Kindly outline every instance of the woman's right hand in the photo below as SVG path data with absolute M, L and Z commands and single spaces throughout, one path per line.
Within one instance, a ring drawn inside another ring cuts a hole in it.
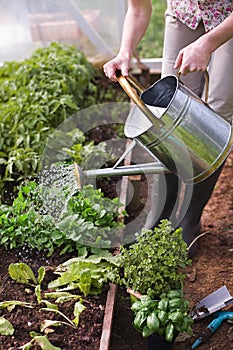
M 118 54 L 116 57 L 109 61 L 104 64 L 103 69 L 106 76 L 113 81 L 117 81 L 116 71 L 120 71 L 123 76 L 128 76 L 128 72 L 130 67 L 130 58 L 124 57 L 120 57 Z
M 104 64 L 103 69 L 106 76 L 113 81 L 117 80 L 116 72 L 120 71 L 123 76 L 128 76 L 128 72 L 130 67 L 130 61 L 133 54 L 139 42 L 146 31 L 148 27 L 150 21 L 152 10 L 152 4 L 151 0 L 128 0 L 128 8 L 125 16 L 122 36 L 120 48 L 116 57 Z

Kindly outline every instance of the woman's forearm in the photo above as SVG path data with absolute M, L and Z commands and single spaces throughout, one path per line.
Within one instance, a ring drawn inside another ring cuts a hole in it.
M 128 9 L 125 18 L 122 37 L 121 44 L 118 55 L 123 56 L 130 58 L 135 50 L 139 42 L 145 33 L 149 25 L 152 11 L 152 5 L 151 0 L 129 0 Z
M 223 22 L 213 29 L 207 33 L 205 35 L 205 39 L 206 43 L 210 48 L 211 52 L 215 51 L 216 49 L 232 38 L 233 38 L 233 13 L 232 11 L 231 15 L 226 18 Z
M 114 81 L 117 80 L 116 73 L 119 69 L 123 75 L 127 76 L 129 71 L 131 58 L 139 42 L 147 29 L 148 25 L 149 25 L 152 11 L 152 5 L 151 0 L 129 0 L 128 7 L 124 22 L 121 44 L 119 51 L 115 58 L 106 63 L 103 67 L 106 76 Z

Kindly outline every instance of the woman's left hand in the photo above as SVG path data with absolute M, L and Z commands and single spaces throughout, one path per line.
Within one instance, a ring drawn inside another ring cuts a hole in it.
M 187 46 L 181 50 L 180 51 L 176 59 L 174 67 L 175 69 L 179 69 L 179 71 L 182 75 L 186 75 L 189 73 L 199 71 L 204 71 L 206 70 L 210 60 L 211 55 L 211 51 L 209 47 L 208 47 L 201 38 Z

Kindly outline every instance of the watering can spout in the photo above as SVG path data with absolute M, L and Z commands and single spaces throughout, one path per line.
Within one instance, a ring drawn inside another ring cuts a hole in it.
M 154 162 L 152 163 L 148 163 L 140 164 L 125 166 L 119 166 L 110 168 L 106 168 L 86 170 L 82 170 L 81 167 L 74 163 L 74 167 L 75 177 L 77 184 L 79 190 L 86 184 L 87 180 L 104 177 L 121 176 L 135 175 L 144 174 L 157 174 L 166 172 L 170 171 L 164 167 L 160 162 Z

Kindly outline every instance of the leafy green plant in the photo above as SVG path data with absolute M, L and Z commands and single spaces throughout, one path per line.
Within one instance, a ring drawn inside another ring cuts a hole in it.
M 189 303 L 184 298 L 184 296 L 181 290 L 171 290 L 167 293 L 163 293 L 160 300 L 151 299 L 148 295 L 142 295 L 140 299 L 135 301 L 132 305 L 131 308 L 134 314 L 134 319 L 133 323 L 135 328 L 140 332 L 141 332 L 143 337 L 147 337 L 155 333 L 165 337 L 168 342 L 172 342 L 177 334 L 181 332 L 186 332 L 192 336 L 192 330 L 191 326 L 193 322 L 192 318 L 188 314 L 188 309 Z
M 131 308 L 134 314 L 134 327 L 141 332 L 143 337 L 147 337 L 155 333 L 165 338 L 168 342 L 172 342 L 179 332 L 186 332 L 192 335 L 192 330 L 191 326 L 193 322 L 188 313 L 189 302 L 185 300 L 183 292 L 183 281 L 186 275 L 184 272 L 185 267 L 191 262 L 188 259 L 187 244 L 182 240 L 182 228 L 174 230 L 168 220 L 162 220 L 158 226 L 153 230 L 142 229 L 141 234 L 137 234 L 137 239 L 135 243 L 128 248 L 123 247 L 121 250 L 122 277 L 117 280 L 128 287 L 128 291 L 139 298 L 139 300 L 131 297 L 133 303 Z
M 123 265 L 123 276 L 120 282 L 142 294 L 146 294 L 154 298 L 160 298 L 161 293 L 168 292 L 172 289 L 181 289 L 183 280 L 186 275 L 181 271 L 189 262 L 187 252 L 187 246 L 182 237 L 182 230 L 181 228 L 174 230 L 168 220 L 162 220 L 160 224 L 153 231 L 151 230 L 143 229 L 141 234 L 137 234 L 137 241 L 128 249 L 123 247 L 121 250 Z
M 71 130 L 66 132 L 57 128 L 48 138 L 46 143 L 46 147 L 43 154 L 43 168 L 52 166 L 50 164 L 58 164 L 62 162 L 69 163 L 73 163 L 75 162 L 82 165 L 82 168 L 88 168 L 89 163 L 92 164 L 94 163 L 96 167 L 100 166 L 106 162 L 107 158 L 106 143 L 95 144 L 93 140 L 89 141 L 84 133 L 74 125 L 74 128 L 70 119 L 68 123 Z
M 50 282 L 48 287 L 54 289 L 61 291 L 67 290 L 78 289 L 86 296 L 89 294 L 99 294 L 102 292 L 102 288 L 103 284 L 109 281 L 114 281 L 117 277 L 119 272 L 119 268 L 121 263 L 121 256 L 114 256 L 106 250 L 99 249 L 95 250 L 94 248 L 94 253 L 87 257 L 87 250 L 83 252 L 83 255 L 79 257 L 71 259 L 67 261 L 57 268 L 55 272 L 60 275 L 57 279 Z
M 34 289 L 37 302 L 25 302 L 18 300 L 0 301 L 0 309 L 7 308 L 8 312 L 12 312 L 16 306 L 33 308 L 39 305 L 41 312 L 51 312 L 63 318 L 65 321 L 55 320 L 45 320 L 41 323 L 40 328 L 41 334 L 33 332 L 30 333 L 33 339 L 22 347 L 22 349 L 29 349 L 33 346 L 40 346 L 42 350 L 57 349 L 49 341 L 46 335 L 42 335 L 48 327 L 50 330 L 54 327 L 60 326 L 64 324 L 74 328 L 78 327 L 81 313 L 86 309 L 81 296 L 76 294 L 72 294 L 66 290 L 79 290 L 85 296 L 92 294 L 96 295 L 102 292 L 103 284 L 113 280 L 119 272 L 120 260 L 120 256 L 114 256 L 108 251 L 94 248 L 90 255 L 87 249 L 83 247 L 80 251 L 80 256 L 66 261 L 55 269 L 55 273 L 60 275 L 59 278 L 50 282 L 47 290 L 41 290 L 43 281 L 45 277 L 46 269 L 42 266 L 38 269 L 36 277 L 30 266 L 22 262 L 18 263 L 11 263 L 8 268 L 9 273 L 12 279 L 17 283 L 22 283 Z M 14 327 L 5 317 L 0 317 L 0 334 L 5 335 L 14 335 Z M 71 319 L 59 310 L 58 304 L 69 302 L 73 299 L 75 302 L 73 312 L 75 318 Z M 53 298 L 54 302 L 48 300 Z
M 44 267 L 40 267 L 38 271 L 38 276 L 37 280 L 31 268 L 26 264 L 22 262 L 18 263 L 12 264 L 9 265 L 9 273 L 12 279 L 19 283 L 22 283 L 32 285 L 41 285 L 45 275 L 45 269 Z M 32 280 L 33 284 L 30 282 Z
M 95 189 L 90 185 L 86 186 L 74 196 L 72 196 L 68 202 L 67 209 L 61 217 L 58 227 L 66 232 L 66 236 L 73 241 L 81 245 L 100 246 L 104 248 L 109 248 L 113 242 L 117 239 L 119 231 L 123 228 L 123 224 L 117 221 L 119 207 L 121 206 L 118 198 L 110 199 L 105 197 L 101 189 Z M 122 212 L 123 216 L 126 212 Z
M 109 238 L 107 234 L 111 237 L 115 237 L 116 234 L 123 225 L 116 222 L 119 204 L 117 199 L 112 200 L 105 198 L 100 190 L 96 190 L 91 186 L 86 187 L 71 198 L 68 203 L 67 208 L 59 224 L 55 225 L 53 217 L 47 212 L 42 210 L 42 206 L 41 189 L 36 182 L 30 181 L 19 186 L 19 192 L 12 205 L 0 205 L 0 244 L 7 248 L 17 248 L 22 247 L 26 244 L 29 248 L 34 248 L 40 251 L 46 250 L 50 256 L 56 248 L 61 248 L 61 254 L 67 251 L 72 251 L 77 249 L 86 242 L 99 246 L 102 240 L 102 245 L 109 246 Z
M 0 205 L 0 244 L 7 248 L 17 248 L 22 247 L 26 243 L 28 247 L 35 248 L 40 251 L 43 250 L 48 250 L 51 255 L 55 247 L 59 247 L 63 244 L 68 245 L 66 249 L 71 249 L 69 241 L 66 241 L 66 236 L 55 227 L 50 217 L 46 215 L 40 215 L 39 211 L 39 207 L 36 207 L 33 202 L 33 194 L 36 194 L 37 183 L 33 182 L 29 182 L 25 185 L 21 185 L 18 194 L 13 203 L 13 205 Z
M 61 348 L 59 347 L 53 346 L 46 335 L 42 335 L 35 332 L 30 332 L 30 334 L 32 338 L 32 340 L 20 348 L 22 350 L 28 350 L 35 347 L 35 346 L 40 348 L 42 350 L 61 350 Z
M 16 179 L 20 181 L 36 174 L 41 168 L 40 160 L 48 138 L 59 125 L 68 117 L 80 110 L 107 101 L 118 101 L 114 93 L 114 89 L 111 84 L 98 84 L 103 77 L 103 73 L 98 71 L 76 47 L 60 43 L 53 43 L 48 47 L 35 50 L 31 57 L 20 62 L 5 62 L 0 68 L 0 162 L 2 178 L 0 184 L 2 188 L 5 182 L 14 183 Z M 121 91 L 122 100 L 126 100 L 127 96 Z M 88 126 L 89 120 L 85 117 Z M 101 91 L 104 86 L 104 93 Z
M 12 312 L 16 306 L 31 308 L 35 308 L 37 304 L 42 306 L 39 311 L 52 312 L 62 317 L 66 321 L 47 320 L 45 319 L 41 326 L 41 332 L 44 333 L 49 326 L 50 328 L 59 326 L 63 324 L 70 326 L 74 328 L 78 327 L 80 314 L 87 308 L 83 305 L 81 296 L 73 295 L 67 292 L 52 292 L 46 293 L 41 291 L 41 284 L 45 276 L 45 267 L 41 266 L 37 273 L 38 277 L 35 276 L 31 268 L 27 264 L 20 262 L 21 263 L 10 264 L 8 269 L 11 277 L 14 281 L 28 285 L 35 288 L 35 294 L 38 304 L 31 302 L 30 303 L 17 300 L 4 301 L 0 302 L 0 309 L 7 308 L 8 312 Z M 46 335 L 42 335 L 37 333 L 31 332 L 33 339 L 22 347 L 22 349 L 29 349 L 36 344 L 45 350 L 52 349 L 57 349 L 49 341 Z M 79 299 L 74 305 L 74 319 L 72 320 L 68 318 L 65 314 L 60 311 L 57 305 L 71 300 L 75 300 Z M 14 334 L 14 327 L 5 317 L 0 317 L 0 334 L 5 335 L 10 335 Z M 48 298 L 55 298 L 55 304 L 48 301 Z
M 0 80 L 1 84 L 0 91 L 0 163 L 5 168 L 3 179 L 5 181 L 12 181 L 17 177 L 18 179 L 25 178 L 36 173 L 40 167 L 40 158 L 46 141 L 49 134 L 63 121 L 81 108 L 85 108 L 96 103 L 96 86 L 94 82 L 95 70 L 93 66 L 88 62 L 84 54 L 75 47 L 59 43 L 53 43 L 47 48 L 41 48 L 36 50 L 30 58 L 20 62 L 6 62 L 0 68 Z

